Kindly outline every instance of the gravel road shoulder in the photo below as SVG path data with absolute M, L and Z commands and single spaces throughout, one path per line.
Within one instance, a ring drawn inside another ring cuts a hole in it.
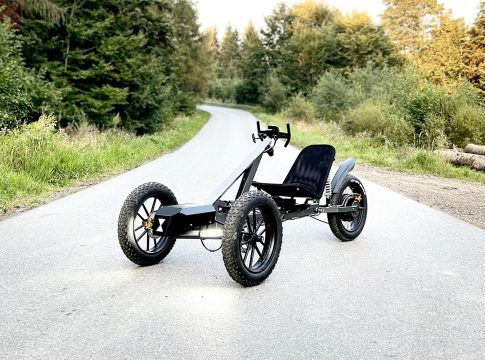
M 414 200 L 449 214 L 485 230 L 485 184 L 481 183 L 442 178 L 433 176 L 413 174 L 372 167 L 363 164 L 357 166 L 353 172 L 364 179 L 372 181 L 380 185 L 400 193 Z

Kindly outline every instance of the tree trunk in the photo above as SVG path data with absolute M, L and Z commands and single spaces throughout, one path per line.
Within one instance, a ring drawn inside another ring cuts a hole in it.
M 455 165 L 462 166 L 468 166 L 473 168 L 479 171 L 485 171 L 485 155 L 479 155 L 460 152 L 452 150 L 443 150 L 437 152 L 444 157 L 447 161 Z
M 464 152 L 467 153 L 468 153 L 480 155 L 485 155 L 485 145 L 481 145 L 469 144 L 465 147 Z

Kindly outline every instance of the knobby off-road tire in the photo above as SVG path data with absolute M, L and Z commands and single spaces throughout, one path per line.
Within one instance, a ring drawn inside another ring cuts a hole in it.
M 353 240 L 359 236 L 363 229 L 366 221 L 367 211 L 367 198 L 365 190 L 360 180 L 352 175 L 347 175 L 337 193 L 333 194 L 330 199 L 330 204 L 335 206 L 338 205 L 351 206 L 357 204 L 357 201 L 350 196 L 350 194 L 359 194 L 361 198 L 359 205 L 362 209 L 357 212 L 338 214 L 328 214 L 328 222 L 331 230 L 337 238 L 344 242 Z
M 282 240 L 282 221 L 277 205 L 269 195 L 261 191 L 250 191 L 240 196 L 232 205 L 228 213 L 224 227 L 222 242 L 222 253 L 225 266 L 231 278 L 241 285 L 247 287 L 260 284 L 271 274 L 277 262 L 281 248 Z
M 118 237 L 121 248 L 128 259 L 141 266 L 147 266 L 156 264 L 166 257 L 173 247 L 176 240 L 176 237 L 151 237 L 149 231 L 142 235 L 143 231 L 148 230 L 143 225 L 143 221 L 152 218 L 154 213 L 162 206 L 173 205 L 177 205 L 177 199 L 170 189 L 163 185 L 158 183 L 151 182 L 141 185 L 131 192 L 123 204 L 119 217 L 118 224 Z

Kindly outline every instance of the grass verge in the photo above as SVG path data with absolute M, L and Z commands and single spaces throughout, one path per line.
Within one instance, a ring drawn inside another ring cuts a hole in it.
M 388 146 L 368 136 L 347 136 L 336 124 L 320 123 L 291 122 L 292 128 L 292 143 L 300 148 L 311 144 L 326 143 L 331 144 L 337 149 L 337 160 L 343 160 L 349 157 L 353 157 L 359 162 L 384 168 L 414 173 L 431 175 L 449 178 L 480 182 L 485 183 L 485 173 L 464 167 L 455 167 L 430 151 L 409 147 L 394 147 Z M 266 123 L 272 123 L 283 128 L 286 121 L 282 117 L 253 110 L 254 115 Z
M 68 187 L 110 176 L 140 165 L 180 146 L 193 137 L 209 119 L 209 113 L 198 110 L 194 116 L 187 118 L 179 118 L 173 121 L 161 132 L 137 137 L 122 131 L 112 131 L 100 132 L 91 127 L 85 126 L 78 129 L 70 135 L 55 130 L 52 119 L 45 118 L 10 133 L 0 135 L 0 213 L 6 213 L 16 208 L 27 208 L 35 206 L 43 202 L 55 192 Z

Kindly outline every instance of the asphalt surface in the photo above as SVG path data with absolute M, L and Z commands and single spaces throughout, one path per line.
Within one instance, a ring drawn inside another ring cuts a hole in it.
M 197 136 L 180 149 L 134 170 L 48 204 L 0 222 L 0 359 L 250 359 L 485 359 L 485 231 L 366 181 L 369 205 L 368 221 L 362 234 L 355 242 L 341 243 L 335 238 L 327 225 L 308 218 L 284 223 L 283 248 L 274 272 L 261 286 L 244 289 L 231 280 L 225 270 L 220 252 L 210 254 L 195 240 L 179 240 L 170 255 L 160 264 L 149 268 L 138 267 L 125 258 L 117 243 L 117 217 L 123 201 L 133 188 L 146 181 L 158 181 L 170 187 L 181 202 L 195 202 L 205 199 L 255 145 L 249 140 L 256 123 L 251 115 L 242 111 L 204 106 L 214 116 Z M 274 158 L 265 157 L 256 179 L 262 181 L 281 181 L 297 154 L 297 149 L 279 147 Z

